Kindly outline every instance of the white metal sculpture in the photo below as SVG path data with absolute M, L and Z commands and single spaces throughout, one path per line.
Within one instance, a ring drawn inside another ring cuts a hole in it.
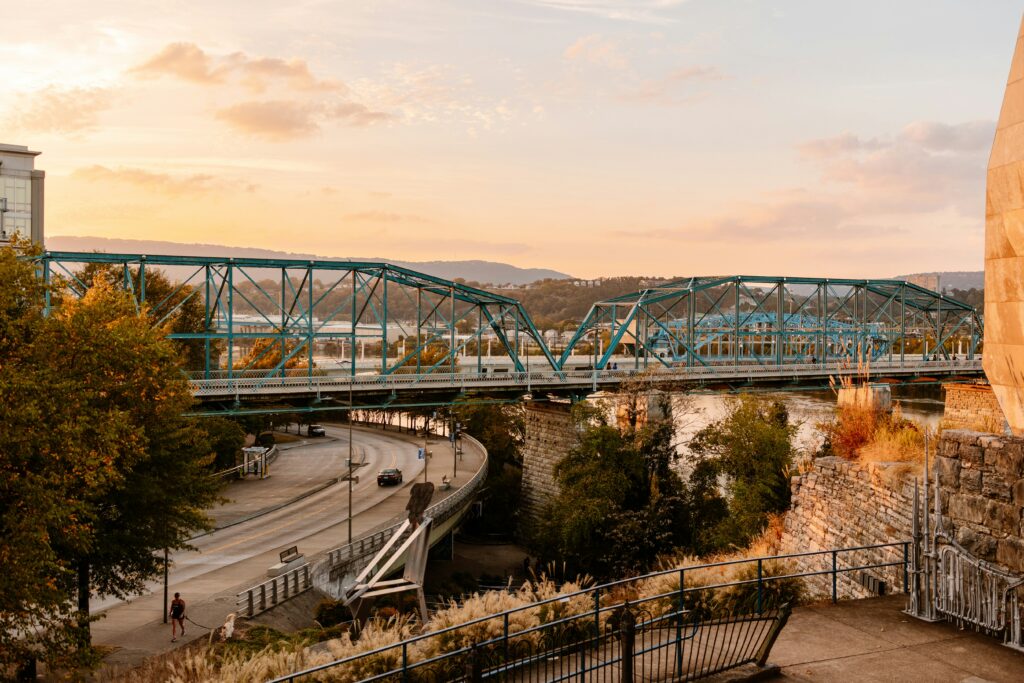
M 423 586 L 429 548 L 429 538 L 433 520 L 423 514 L 433 494 L 434 487 L 433 483 L 418 483 L 413 486 L 408 507 L 409 516 L 383 547 L 360 573 L 343 598 L 343 602 L 351 611 L 355 620 L 361 623 L 367 619 L 373 599 L 380 596 L 408 591 L 416 591 L 421 617 L 425 624 L 428 617 Z M 405 554 L 404 573 L 400 579 L 385 579 Z

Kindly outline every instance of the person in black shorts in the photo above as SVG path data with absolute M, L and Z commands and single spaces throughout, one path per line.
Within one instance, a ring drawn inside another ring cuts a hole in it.
M 169 616 L 172 622 L 172 642 L 177 641 L 176 627 L 180 627 L 180 635 L 184 637 L 185 631 L 184 621 L 185 617 L 185 601 L 180 598 L 180 593 L 176 592 L 171 603 Z

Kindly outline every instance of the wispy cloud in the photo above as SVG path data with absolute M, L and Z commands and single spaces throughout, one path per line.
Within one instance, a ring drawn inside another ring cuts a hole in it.
M 272 141 L 283 141 L 309 136 L 319 131 L 323 123 L 330 121 L 340 121 L 353 126 L 364 126 L 389 120 L 393 117 L 385 112 L 372 110 L 360 103 L 347 101 L 333 103 L 303 102 L 284 100 L 247 101 L 218 110 L 216 117 L 240 132 Z
M 598 34 L 591 34 L 580 38 L 564 50 L 563 57 L 569 61 L 582 61 L 592 64 L 605 66 L 614 69 L 624 69 L 628 64 L 627 58 L 621 51 L 618 41 Z
M 519 0 L 523 3 L 554 10 L 588 14 L 614 20 L 648 23 L 667 23 L 673 20 L 666 12 L 684 4 L 687 0 Z
M 12 98 L 16 105 L 6 121 L 7 126 L 20 131 L 36 133 L 55 133 L 67 135 L 75 135 L 92 129 L 98 124 L 99 114 L 109 108 L 113 103 L 114 97 L 111 90 L 104 88 L 62 88 L 55 86 L 49 86 L 35 92 L 18 94 Z
M 73 170 L 71 178 L 89 182 L 128 184 L 152 192 L 174 197 L 189 194 L 197 194 L 232 188 L 250 192 L 255 190 L 256 186 L 246 183 L 230 181 L 224 178 L 206 174 L 194 174 L 178 176 L 155 172 L 139 168 L 123 167 L 113 169 L 100 165 L 94 165 Z
M 385 223 L 398 223 L 407 222 L 422 223 L 431 222 L 427 218 L 416 215 L 374 210 L 346 214 L 343 219 L 358 222 Z
M 636 84 L 629 87 L 617 96 L 621 101 L 667 105 L 686 103 L 703 96 L 702 91 L 694 90 L 694 85 L 722 80 L 726 77 L 714 66 L 690 66 L 676 68 L 663 77 L 642 79 Z

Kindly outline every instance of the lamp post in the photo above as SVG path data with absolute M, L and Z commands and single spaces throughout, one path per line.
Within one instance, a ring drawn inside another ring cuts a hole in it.
M 353 417 L 352 413 L 353 405 L 353 390 L 352 381 L 350 377 L 349 392 L 348 433 L 348 519 L 347 523 L 348 539 L 348 543 L 352 544 L 352 525 L 353 503 L 353 482 L 352 478 L 353 460 Z

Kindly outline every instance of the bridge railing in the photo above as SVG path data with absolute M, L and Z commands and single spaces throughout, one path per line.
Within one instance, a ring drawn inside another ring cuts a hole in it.
M 528 391 L 534 387 L 593 387 L 617 383 L 642 374 L 656 382 L 693 381 L 724 379 L 750 379 L 780 377 L 856 376 L 861 370 L 846 363 L 823 364 L 819 363 L 785 364 L 781 365 L 746 363 L 742 364 L 663 368 L 651 370 L 623 369 L 476 373 L 472 372 L 386 375 L 364 374 L 355 375 L 271 376 L 191 380 L 195 393 L 199 397 L 256 393 L 301 392 L 328 393 L 351 387 L 353 391 L 372 391 L 409 389 L 446 388 L 465 389 L 510 386 L 524 387 Z M 981 359 L 950 360 L 880 361 L 871 364 L 870 373 L 938 373 L 944 374 L 981 371 Z
M 741 559 L 668 569 L 555 596 L 437 630 L 275 679 L 272 683 L 294 682 L 330 669 L 343 680 L 527 680 L 620 680 L 609 668 L 658 665 L 644 680 L 695 680 L 748 661 L 763 661 L 774 637 L 767 633 L 756 649 L 743 636 L 767 617 L 777 616 L 800 591 L 791 584 L 796 579 L 830 576 L 833 602 L 838 601 L 838 581 L 845 575 L 902 566 L 902 592 L 908 591 L 909 541 Z M 623 612 L 640 613 L 639 625 L 660 629 L 659 633 L 640 640 L 640 650 L 628 650 L 607 637 L 610 631 L 620 635 Z M 863 558 L 882 549 L 894 560 L 872 561 Z M 809 570 L 793 573 L 789 560 L 799 560 Z M 701 655 L 710 651 L 724 656 L 711 663 Z M 735 580 L 721 580 L 726 570 L 734 570 Z
M 242 616 L 255 616 L 304 592 L 312 587 L 309 563 L 305 563 L 276 577 L 251 587 L 238 594 L 236 598 L 237 613 Z

